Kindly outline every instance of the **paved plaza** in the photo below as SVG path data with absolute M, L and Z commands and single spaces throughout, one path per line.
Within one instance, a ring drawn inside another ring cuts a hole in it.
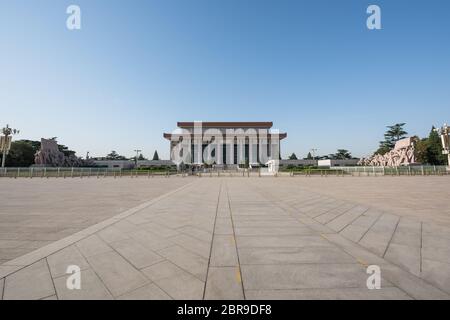
M 1 179 L 0 190 L 0 298 L 5 299 L 450 299 L 450 178 L 438 176 L 420 177 L 326 177 L 233 178 L 213 177 L 194 178 L 50 179 Z M 366 269 L 371 264 L 381 268 L 381 290 L 368 290 Z M 69 275 L 65 273 L 70 264 L 81 268 L 81 290 L 68 290 L 66 283 Z

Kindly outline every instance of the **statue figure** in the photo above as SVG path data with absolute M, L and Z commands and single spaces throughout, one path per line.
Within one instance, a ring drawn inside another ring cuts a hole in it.
M 89 166 L 94 164 L 91 159 L 84 160 L 78 157 L 73 154 L 66 156 L 63 152 L 59 150 L 57 142 L 55 138 L 49 139 L 41 138 L 41 147 L 39 151 L 35 154 L 35 164 L 40 166 L 53 167 L 72 167 Z
M 35 158 L 35 164 L 42 166 L 55 167 L 59 167 L 64 166 L 65 158 L 64 153 L 59 151 L 57 143 L 55 139 L 47 139 L 41 138 L 41 146 L 40 150 L 36 153 Z
M 414 148 L 414 138 L 408 138 L 402 139 L 396 142 L 395 147 L 384 155 L 378 154 L 373 155 L 367 158 L 361 158 L 357 165 L 370 166 L 384 166 L 393 167 L 405 165 L 409 165 L 415 163 Z

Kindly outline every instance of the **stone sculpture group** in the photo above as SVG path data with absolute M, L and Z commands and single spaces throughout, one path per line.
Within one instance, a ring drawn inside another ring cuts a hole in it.
M 72 154 L 67 156 L 59 150 L 57 142 L 55 139 L 46 139 L 42 138 L 40 150 L 35 154 L 35 164 L 39 166 L 54 167 L 77 167 L 86 166 L 90 160 L 84 160 Z
M 377 154 L 367 158 L 361 158 L 357 165 L 368 166 L 378 166 L 393 167 L 410 165 L 415 163 L 415 150 L 414 146 L 415 142 L 414 138 L 408 138 L 402 139 L 396 142 L 394 149 L 383 155 Z

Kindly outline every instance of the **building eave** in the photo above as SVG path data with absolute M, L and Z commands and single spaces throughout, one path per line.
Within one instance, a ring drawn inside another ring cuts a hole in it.
M 172 134 L 170 133 L 163 133 L 163 137 L 168 140 L 172 140 Z M 279 133 L 278 135 L 280 140 L 287 138 L 287 133 Z M 173 134 L 176 136 L 183 136 L 183 134 L 179 133 L 181 134 Z M 275 136 L 275 134 L 268 134 L 271 138 L 271 136 Z M 191 136 L 192 137 L 193 137 L 192 133 Z
M 270 128 L 273 126 L 273 122 L 200 122 L 203 128 Z M 195 122 L 177 122 L 177 127 L 182 128 L 193 128 L 195 124 Z

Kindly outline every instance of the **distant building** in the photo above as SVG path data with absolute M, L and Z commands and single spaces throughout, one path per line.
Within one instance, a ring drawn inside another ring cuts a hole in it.
M 296 166 L 294 167 L 309 166 L 317 166 L 318 164 L 318 160 L 307 159 L 303 159 L 293 160 L 285 159 L 287 160 L 280 160 L 279 165 L 281 167 Z
M 271 159 L 279 160 L 280 148 L 280 141 L 286 137 L 287 133 L 280 133 L 272 129 L 273 122 L 177 122 L 177 128 L 171 133 L 164 133 L 164 138 L 170 141 L 170 150 L 171 160 L 178 164 L 182 163 L 201 166 L 205 164 L 213 164 L 217 166 L 235 166 L 245 163 L 251 166 L 265 165 Z
M 137 165 L 138 168 L 142 168 L 163 167 L 170 167 L 175 166 L 175 163 L 173 161 L 169 160 L 138 160 Z
M 359 160 L 360 159 L 326 159 L 324 160 L 318 160 L 318 167 L 336 167 L 351 166 L 355 166 L 358 164 Z
M 111 160 L 95 158 L 91 158 L 93 161 L 96 167 L 112 168 L 121 169 L 131 169 L 136 168 L 136 164 L 134 160 Z M 170 160 L 137 160 L 137 168 L 142 168 L 163 167 L 168 167 L 175 166 L 174 162 Z
M 110 168 L 111 170 L 112 168 L 119 169 L 131 169 L 135 167 L 135 162 L 131 160 L 108 160 L 106 159 L 98 160 L 94 158 L 91 158 L 93 161 L 96 167 Z

